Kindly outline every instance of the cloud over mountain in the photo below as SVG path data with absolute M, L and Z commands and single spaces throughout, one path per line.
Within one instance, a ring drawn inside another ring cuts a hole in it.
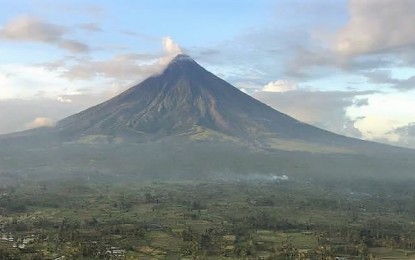
M 27 127 L 30 128 L 46 127 L 50 127 L 54 126 L 54 121 L 52 119 L 45 117 L 36 117 L 34 120 L 27 124 Z
M 76 63 L 72 65 L 68 65 L 62 62 L 61 66 L 66 68 L 61 75 L 66 78 L 73 80 L 79 79 L 84 80 L 92 79 L 99 77 L 119 80 L 136 81 L 144 78 L 148 76 L 161 71 L 177 54 L 182 53 L 180 46 L 170 37 L 163 37 L 162 40 L 163 53 L 159 56 L 141 53 L 132 52 L 120 54 L 117 54 L 107 59 L 93 60 L 85 58 L 78 59 Z M 130 82 L 126 82 L 127 85 Z

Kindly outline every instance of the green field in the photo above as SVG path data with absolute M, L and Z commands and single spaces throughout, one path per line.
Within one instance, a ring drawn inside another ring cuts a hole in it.
M 338 183 L 317 183 L 297 181 L 280 181 L 155 182 L 127 181 L 97 182 L 81 180 L 67 180 L 59 182 L 25 180 L 14 185 L 4 186 L 0 189 L 0 259 L 59 259 L 117 259 L 336 259 L 415 259 L 415 206 L 413 202 L 415 194 L 411 182 L 369 183 L 360 182 Z

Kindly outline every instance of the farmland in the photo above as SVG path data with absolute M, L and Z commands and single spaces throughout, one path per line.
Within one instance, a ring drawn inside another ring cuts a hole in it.
M 415 229 L 414 220 L 415 212 L 413 182 L 372 182 L 366 181 L 334 182 L 269 179 L 255 180 L 230 180 L 197 182 L 193 181 L 155 182 L 109 180 L 97 182 L 90 179 L 84 179 L 59 181 L 23 180 L 13 184 L 3 186 L 0 191 L 0 259 L 75 259 L 303 259 L 391 259 L 415 259 Z

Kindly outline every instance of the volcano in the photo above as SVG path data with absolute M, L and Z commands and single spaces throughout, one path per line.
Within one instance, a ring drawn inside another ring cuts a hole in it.
M 91 140 L 97 137 L 109 141 L 120 140 L 132 142 L 147 140 L 156 140 L 161 138 L 185 136 L 191 139 L 225 139 L 245 143 L 267 144 L 268 140 L 288 140 L 327 144 L 334 143 L 345 143 L 351 140 L 303 123 L 285 114 L 279 112 L 253 98 L 206 70 L 187 55 L 179 54 L 168 65 L 161 74 L 153 76 L 108 101 L 69 117 L 59 122 L 54 129 L 62 141 Z
M 162 72 L 149 78 L 107 101 L 59 121 L 54 127 L 33 129 L 0 137 L 0 162 L 3 169 L 54 173 L 71 172 L 83 173 L 89 172 L 126 174 L 165 178 L 173 176 L 185 176 L 189 178 L 214 175 L 222 172 L 242 174 L 280 172 L 310 176 L 387 176 L 398 169 L 402 175 L 412 175 L 414 151 L 341 136 L 301 122 L 260 102 L 209 72 L 187 55 L 180 54 L 172 60 Z

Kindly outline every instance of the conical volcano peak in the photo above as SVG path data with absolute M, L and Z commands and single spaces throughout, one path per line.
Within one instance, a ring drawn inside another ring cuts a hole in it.
M 184 54 L 178 54 L 175 58 L 171 60 L 169 64 L 165 67 L 164 73 L 168 73 L 170 72 L 176 75 L 187 74 L 187 75 L 194 74 L 196 69 L 197 70 L 201 68 L 199 64 L 188 55 Z
M 194 61 L 189 55 L 180 53 L 181 54 L 179 54 L 171 61 Z
M 88 136 L 111 136 L 123 139 L 136 138 L 140 140 L 176 136 L 198 136 L 202 138 L 210 138 L 212 133 L 231 138 L 235 138 L 244 142 L 255 142 L 261 138 L 265 140 L 271 137 L 304 140 L 321 140 L 325 139 L 326 132 L 299 122 L 292 118 L 273 109 L 245 94 L 233 86 L 206 70 L 188 55 L 179 53 L 168 65 L 162 73 L 153 76 L 108 101 L 60 121 L 56 127 L 65 138 L 71 140 Z
M 177 63 L 181 64 L 188 63 L 196 63 L 189 55 L 185 54 L 179 54 L 172 60 L 171 60 L 168 66 L 170 66 Z

